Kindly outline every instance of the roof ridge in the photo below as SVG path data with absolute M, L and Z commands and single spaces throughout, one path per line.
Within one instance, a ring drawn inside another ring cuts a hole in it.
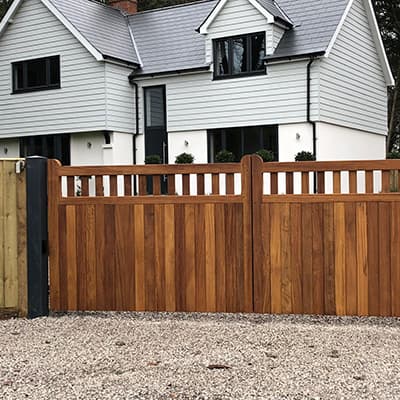
M 114 7 L 106 3 L 105 3 L 101 0 L 83 0 L 81 1 L 85 1 L 96 4 L 96 5 L 100 5 L 107 9 L 116 11 L 117 12 L 123 16 L 125 16 L 123 12 L 121 10 Z
M 215 0 L 203 0 L 195 1 L 197 0 L 192 0 L 192 1 L 188 3 L 178 4 L 170 6 L 162 7 L 159 8 L 142 11 L 132 14 L 127 15 L 130 17 L 137 15 L 141 15 L 151 13 L 164 11 L 177 8 L 183 7 L 192 6 L 203 3 L 217 1 Z M 88 0 L 91 1 L 96 1 L 94 0 Z

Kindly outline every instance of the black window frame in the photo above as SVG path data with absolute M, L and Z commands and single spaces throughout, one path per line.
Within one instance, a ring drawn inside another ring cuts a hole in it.
M 23 93 L 46 90 L 59 89 L 61 88 L 61 74 L 60 55 L 44 57 L 39 58 L 20 61 L 12 63 L 12 94 L 16 94 Z M 28 86 L 28 69 L 29 63 L 37 62 L 40 61 L 45 61 L 46 69 L 45 73 L 46 77 L 46 85 Z M 55 62 L 58 69 L 58 83 L 51 83 L 51 62 Z M 16 78 L 17 70 L 22 66 L 23 83 L 21 87 L 17 87 L 17 76 Z
M 253 32 L 255 33 L 244 34 L 232 36 L 213 39 L 213 55 L 214 65 L 213 80 L 232 79 L 253 76 L 266 75 L 267 70 L 265 64 L 262 69 L 252 71 L 250 70 L 245 72 L 239 73 L 233 73 L 233 40 L 240 38 L 246 38 L 247 53 L 246 56 L 246 65 L 251 69 L 252 61 L 252 38 L 256 36 L 263 35 L 264 37 L 264 44 L 266 48 L 266 32 Z M 220 75 L 218 73 L 218 67 L 217 63 L 218 57 L 218 43 L 222 41 L 228 41 L 229 61 L 228 67 L 230 72 L 228 74 Z

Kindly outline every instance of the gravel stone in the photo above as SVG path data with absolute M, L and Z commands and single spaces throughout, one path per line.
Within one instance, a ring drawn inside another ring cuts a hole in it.
M 336 317 L 208 314 L 128 313 L 74 313 L 54 315 L 33 320 L 13 319 L 0 321 L 0 399 L 63 399 L 194 399 L 198 400 L 253 399 L 399 399 L 400 387 L 400 318 L 344 318 Z

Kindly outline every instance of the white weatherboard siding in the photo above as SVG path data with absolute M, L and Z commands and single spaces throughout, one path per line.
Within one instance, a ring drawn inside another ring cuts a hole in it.
M 0 136 L 6 137 L 102 130 L 106 129 L 105 78 L 105 70 L 104 63 L 97 62 L 94 58 L 44 5 L 38 0 L 24 1 L 13 22 L 0 39 L 0 107 L 1 122 L 0 127 Z M 49 90 L 12 95 L 12 79 L 11 62 L 44 57 L 54 55 L 60 55 L 61 67 L 61 89 Z
M 163 77 L 137 81 L 141 88 L 146 86 L 161 85 L 166 85 L 167 101 L 167 126 L 168 132 L 179 132 L 203 130 L 217 128 L 281 124 L 305 122 L 307 115 L 307 60 L 267 66 L 267 75 L 213 81 L 211 73 L 207 72 L 167 77 Z M 314 63 L 312 73 L 312 117 L 317 120 L 318 114 L 318 85 L 319 63 Z M 140 107 L 141 132 L 143 132 L 143 90 L 140 89 Z
M 105 67 L 106 73 L 106 90 L 107 130 L 122 132 L 134 133 L 136 121 L 135 120 L 135 91 L 133 87 L 129 82 L 128 77 L 132 71 L 132 69 L 127 67 L 117 65 L 110 63 L 106 63 Z
M 387 134 L 387 90 L 382 69 L 375 45 L 371 35 L 371 30 L 363 0 L 355 0 L 328 58 L 324 59 L 321 64 L 320 80 L 321 84 L 320 93 L 320 120 L 361 130 L 383 134 Z

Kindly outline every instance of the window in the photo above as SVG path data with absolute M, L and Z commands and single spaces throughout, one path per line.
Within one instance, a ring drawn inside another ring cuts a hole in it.
M 238 77 L 265 73 L 264 59 L 265 55 L 265 33 L 257 33 L 246 35 L 214 40 L 214 58 L 215 62 L 214 69 L 214 78 L 218 79 L 230 77 Z
M 223 129 L 208 130 L 208 144 L 209 162 L 214 162 L 216 153 L 222 150 L 227 150 L 232 152 L 235 156 L 235 159 L 238 163 L 245 154 L 251 154 L 263 149 L 269 150 L 273 152 L 277 161 L 278 159 L 278 126 L 275 125 L 271 126 L 265 126 L 247 127 Z
M 60 60 L 59 56 L 50 57 L 37 59 L 18 62 L 12 64 L 13 80 L 13 93 L 19 93 L 39 90 L 43 90 L 60 88 Z
M 63 135 L 49 135 L 25 137 L 20 139 L 20 156 L 23 157 L 36 155 L 45 157 L 58 159 L 63 165 L 70 165 L 70 137 L 67 133 Z

